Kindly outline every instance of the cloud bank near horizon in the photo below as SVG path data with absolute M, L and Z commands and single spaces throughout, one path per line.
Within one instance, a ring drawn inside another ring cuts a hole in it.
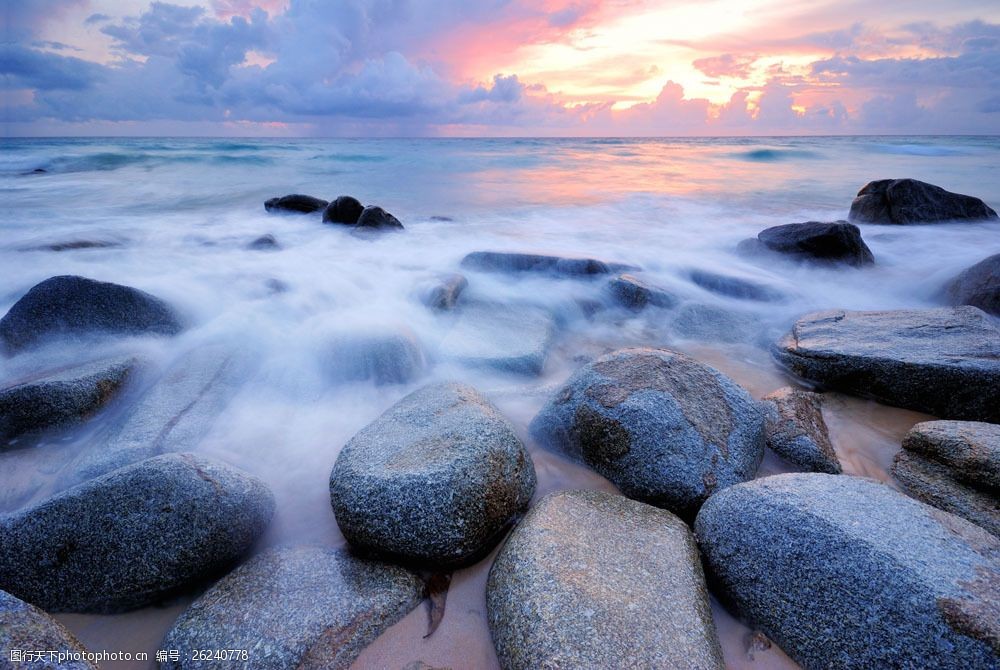
M 861 1 L 813 2 L 713 0 L 709 2 L 651 2 L 643 0 L 485 0 L 473 4 L 455 0 L 217 0 L 187 5 L 146 1 L 37 0 L 9 5 L 0 53 L 0 93 L 4 100 L 4 135 L 61 134 L 394 135 L 617 135 L 630 136 L 884 133 L 1000 133 L 1000 9 L 988 2 L 953 3 L 946 12 L 928 1 L 884 2 L 876 9 Z M 864 16 L 866 20 L 845 22 L 844 16 Z

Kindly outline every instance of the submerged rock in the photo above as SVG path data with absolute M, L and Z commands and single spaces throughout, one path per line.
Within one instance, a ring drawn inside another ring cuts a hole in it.
M 700 270 L 692 270 L 689 274 L 690 279 L 696 284 L 708 291 L 733 298 L 766 302 L 776 302 L 781 301 L 786 297 L 781 292 L 769 286 L 747 279 Z
M 441 350 L 450 358 L 469 365 L 489 367 L 517 374 L 536 375 L 541 374 L 555 331 L 555 322 L 549 313 L 537 307 L 525 305 L 516 306 L 486 303 L 464 304 L 457 312 L 456 322 L 441 343 Z
M 382 208 L 377 206 L 367 206 L 363 210 L 357 220 L 356 227 L 359 230 L 401 230 L 405 227 L 397 218 Z
M 38 608 L 0 590 L 0 650 L 4 650 L 1 665 L 12 670 L 45 670 L 51 668 L 61 670 L 97 670 L 97 665 L 87 660 L 88 650 L 68 631 L 57 621 Z M 44 655 L 38 660 L 15 661 L 10 652 L 16 651 L 27 652 L 40 652 Z
M 81 335 L 99 333 L 130 335 L 152 334 L 157 335 L 175 335 L 183 329 L 180 320 L 172 308 L 159 298 L 134 288 L 75 276 L 64 275 L 50 278 L 36 285 L 17 301 L 0 321 L 0 340 L 10 355 L 37 345 L 44 340 L 60 335 Z
M 678 337 L 692 340 L 750 344 L 759 342 L 765 334 L 765 326 L 757 315 L 750 312 L 697 303 L 688 303 L 676 310 L 670 321 L 670 327 Z
M 798 375 L 833 389 L 872 398 L 884 403 L 950 418 L 1000 422 L 1000 338 L 1000 329 L 982 310 L 972 307 L 860 312 L 837 310 L 813 313 L 802 317 L 772 351 L 776 359 Z
M 355 197 L 343 195 L 338 197 L 327 205 L 323 212 L 323 223 L 329 223 L 346 224 L 350 225 L 357 224 L 364 209 L 364 206 Z
M 491 568 L 487 586 L 487 606 L 490 628 L 501 666 L 507 670 L 532 670 L 536 668 L 664 668 L 721 669 L 725 667 L 712 618 L 697 547 L 687 526 L 671 513 L 612 494 L 596 491 L 566 491 L 552 494 L 539 501 L 510 535 Z
M 766 251 L 776 252 L 798 260 L 827 263 L 841 263 L 856 267 L 874 264 L 874 256 L 863 240 L 858 227 L 844 220 L 830 223 L 822 222 L 793 223 L 768 228 L 760 232 L 755 240 L 746 240 L 739 245 L 738 251 L 751 254 Z
M 247 248 L 251 250 L 263 250 L 267 251 L 280 249 L 281 247 L 274 235 L 270 234 L 266 234 L 257 238 L 247 245 Z
M 695 528 L 710 582 L 750 625 L 759 628 L 805 669 L 835 668 L 995 668 L 1000 652 L 1000 619 L 997 615 L 1000 575 L 1000 541 L 975 525 L 899 494 L 886 486 L 859 477 L 798 473 L 768 477 L 728 488 L 709 498 L 696 519 Z
M 972 305 L 994 315 L 1000 316 L 1000 254 L 994 254 L 965 270 L 946 284 L 944 291 L 950 305 Z
M 510 252 L 478 251 L 467 254 L 461 262 L 462 267 L 474 270 L 489 272 L 516 273 L 525 272 L 550 274 L 560 276 L 583 276 L 602 275 L 638 269 L 634 267 L 616 263 L 610 263 L 590 258 L 571 258 L 546 255 Z
M 579 369 L 531 422 L 530 433 L 542 444 L 585 463 L 617 485 L 626 496 L 670 510 L 686 518 L 692 518 L 706 498 L 722 488 L 753 478 L 763 455 L 763 418 L 759 407 L 744 389 L 721 373 L 682 354 L 662 349 L 637 348 L 614 351 Z
M 630 274 L 622 274 L 608 281 L 607 290 L 613 300 L 620 305 L 629 309 L 638 311 L 650 306 L 665 308 L 671 308 L 677 304 L 677 298 L 665 290 L 651 285 Z
M 487 399 L 469 386 L 450 382 L 427 386 L 408 395 L 352 438 L 339 454 L 330 477 L 331 502 L 340 529 L 352 545 L 365 551 L 436 567 L 459 564 L 488 553 L 516 517 L 526 509 L 537 482 L 532 461 L 509 423 Z
M 894 224 L 936 223 L 944 221 L 975 220 L 997 220 L 998 214 L 978 198 L 950 192 L 938 186 L 912 179 L 887 179 L 869 182 L 861 189 L 852 203 L 849 216 L 850 220 L 869 223 Z
M 821 395 L 789 387 L 784 387 L 762 398 L 765 418 L 764 431 L 766 445 L 787 461 L 807 471 L 841 474 L 842 467 L 831 443 L 821 409 Z
M 51 373 L 45 373 L 25 382 L 0 390 L 0 452 L 13 442 L 24 436 L 79 423 L 96 413 L 115 397 L 137 365 L 137 359 L 130 357 L 117 357 L 92 362 Z
M 1000 537 L 1000 425 L 980 422 L 952 421 L 932 421 L 916 424 L 903 440 L 903 448 L 896 457 L 891 471 L 907 493 L 929 504 L 967 519 Z
M 339 382 L 360 381 L 371 381 L 379 385 L 408 383 L 421 375 L 425 368 L 425 358 L 422 347 L 414 334 L 406 328 L 393 331 L 379 332 L 340 333 L 333 338 L 326 362 L 331 377 Z
M 464 275 L 457 273 L 439 276 L 419 286 L 417 292 L 422 303 L 435 310 L 446 311 L 454 308 L 463 292 L 468 287 L 468 282 Z
M 264 483 L 233 468 L 190 454 L 170 454 L 142 461 L 63 492 L 34 506 L 0 518 L 0 533 L 5 548 L 0 553 L 0 588 L 48 610 L 64 612 L 115 612 L 150 605 L 188 585 L 217 574 L 239 559 L 265 529 L 274 511 L 274 499 Z
M 311 213 L 322 210 L 328 205 L 328 201 L 307 195 L 295 194 L 267 199 L 264 204 L 265 209 L 270 212 L 282 212 Z
M 262 670 L 340 670 L 348 668 L 364 647 L 417 606 L 423 598 L 424 585 L 416 574 L 397 566 L 359 559 L 343 549 L 303 547 L 268 550 L 240 567 L 214 585 L 177 619 L 163 642 L 164 648 L 182 650 L 181 659 L 160 664 L 164 670 L 217 667 L 221 662 L 229 667 Z M 190 649 L 245 649 L 247 655 L 230 661 L 192 660 Z
M 20 247 L 18 251 L 26 252 L 35 251 L 51 251 L 58 252 L 75 250 L 116 248 L 124 246 L 124 242 L 116 240 L 79 239 L 81 240 L 67 240 L 25 247 Z

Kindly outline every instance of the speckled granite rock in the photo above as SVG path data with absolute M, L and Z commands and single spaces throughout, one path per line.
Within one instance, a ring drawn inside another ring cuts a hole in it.
M 400 384 L 412 381 L 424 373 L 426 362 L 424 352 L 415 334 L 406 327 L 392 330 L 378 330 L 338 333 L 332 338 L 325 363 L 331 378 L 339 382 L 370 381 L 377 385 Z
M 896 492 L 884 485 L 855 476 L 796 473 L 772 476 L 727 488 L 706 501 L 694 526 L 712 588 L 731 603 L 752 626 L 758 627 L 806 670 L 825 668 L 863 669 L 876 668 L 992 668 L 1000 661 L 1000 541 L 979 527 Z
M 762 398 L 765 417 L 764 433 L 766 445 L 790 463 L 810 472 L 824 472 L 830 474 L 841 474 L 842 467 L 831 443 L 821 409 L 822 395 L 788 387 L 784 387 Z
M 137 365 L 137 360 L 132 357 L 117 357 L 92 362 L 40 375 L 16 385 L 0 390 L 0 451 L 11 443 L 21 437 L 58 427 L 64 427 L 81 422 L 98 411 L 114 398 Z
M 869 397 L 884 403 L 928 413 L 945 418 L 1000 422 L 1000 346 L 1000 327 L 977 307 L 966 307 L 872 312 L 833 310 L 808 314 L 797 321 L 790 332 L 772 350 L 776 359 L 796 374 L 836 390 Z
M 608 281 L 606 290 L 614 301 L 622 306 L 632 310 L 638 311 L 650 306 L 665 308 L 671 308 L 677 304 L 677 299 L 667 291 L 649 284 L 631 274 L 622 274 Z
M 331 502 L 340 529 L 352 545 L 366 551 L 437 567 L 465 562 L 491 549 L 511 522 L 526 509 L 536 486 L 534 464 L 509 423 L 488 400 L 470 387 L 455 383 L 441 383 L 424 387 L 401 400 L 352 438 L 339 454 L 330 477 Z
M 86 659 L 87 649 L 59 623 L 40 609 L 0 590 L 0 654 L 0 667 L 18 670 L 96 670 L 98 666 Z M 14 662 L 10 654 L 12 650 L 47 652 L 67 655 L 63 658 L 46 656 L 37 660 Z
M 529 432 L 542 444 L 585 463 L 616 484 L 626 496 L 671 510 L 685 518 L 692 518 L 704 500 L 718 490 L 753 477 L 763 455 L 763 416 L 757 403 L 735 382 L 712 368 L 679 353 L 661 349 L 623 349 L 604 356 L 578 370 L 532 421 Z
M 77 276 L 56 276 L 37 284 L 16 302 L 0 321 L 0 342 L 10 355 L 37 345 L 50 338 L 61 335 L 78 335 L 104 333 L 128 335 L 152 334 L 159 335 L 174 335 L 182 330 L 182 325 L 172 308 L 160 299 L 145 292 L 127 286 L 97 281 Z
M 896 456 L 892 469 L 893 474 L 907 493 L 929 504 L 967 519 L 1000 536 L 1000 425 L 980 422 L 950 421 L 931 421 L 916 424 L 903 439 L 903 448 Z
M 242 556 L 266 527 L 274 511 L 274 497 L 261 481 L 227 466 L 192 454 L 170 454 L 139 462 L 56 495 L 35 506 L 1 517 L 0 588 L 50 611 L 89 612 L 124 611 L 153 603 L 185 586 L 220 572 Z
M 476 251 L 465 256 L 461 263 L 462 267 L 474 270 L 489 272 L 516 273 L 526 272 L 551 274 L 556 276 L 583 277 L 638 269 L 633 266 L 619 263 L 609 263 L 591 258 L 578 258 L 514 252 Z
M 697 548 L 687 525 L 670 513 L 617 495 L 594 491 L 566 491 L 549 495 L 539 501 L 511 534 L 491 568 L 487 586 L 487 608 L 491 632 L 501 665 L 505 670 L 617 668 L 724 668 L 723 658 L 714 626 Z
M 851 205 L 849 218 L 853 221 L 882 224 L 918 224 L 956 221 L 996 220 L 999 216 L 979 198 L 950 192 L 938 186 L 917 180 L 906 178 L 877 180 L 868 183 L 860 190 Z
M 362 649 L 421 602 L 425 584 L 413 573 L 398 566 L 358 559 L 344 549 L 301 547 L 268 550 L 221 579 L 184 612 L 164 638 L 163 648 L 180 650 L 181 660 L 160 664 L 163 670 L 225 667 L 258 670 L 338 670 L 348 668 Z M 198 649 L 246 649 L 248 658 L 223 661 L 192 661 L 191 651 Z
M 442 341 L 440 347 L 444 355 L 467 365 L 493 368 L 512 373 L 528 375 L 537 375 L 541 373 L 555 333 L 555 321 L 547 311 L 530 305 L 510 305 L 487 303 L 473 303 L 464 305 L 456 311 L 456 322 Z
M 1000 254 L 995 254 L 966 269 L 947 283 L 944 288 L 944 294 L 950 305 L 972 305 L 996 316 L 1000 316 Z

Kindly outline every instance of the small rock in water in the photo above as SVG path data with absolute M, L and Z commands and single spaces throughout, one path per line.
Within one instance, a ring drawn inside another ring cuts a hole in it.
M 323 211 L 323 223 L 331 223 L 352 225 L 357 224 L 364 208 L 360 201 L 351 196 L 342 195 L 330 202 Z
M 10 355 L 38 345 L 44 340 L 61 335 L 81 335 L 103 333 L 130 335 L 175 335 L 183 329 L 180 320 L 172 308 L 159 298 L 134 288 L 75 276 L 56 276 L 37 284 L 16 302 L 0 321 L 0 340 Z
M 0 590 L 0 649 L 3 655 L 0 665 L 11 670 L 97 670 L 98 666 L 86 659 L 87 649 L 57 621 L 38 608 Z M 40 660 L 28 660 L 16 661 L 12 655 L 15 651 L 36 653 L 41 651 L 43 655 Z M 65 655 L 60 659 L 56 654 Z
M 638 311 L 650 306 L 665 308 L 670 308 L 676 305 L 677 299 L 666 290 L 651 285 L 630 274 L 622 274 L 608 281 L 607 289 L 613 300 L 622 306 L 632 310 Z
M 280 212 L 311 213 L 322 210 L 328 205 L 328 201 L 321 199 L 306 195 L 296 194 L 292 194 L 279 197 L 271 198 L 265 201 L 264 206 L 268 212 Z
M 861 189 L 852 203 L 849 216 L 852 221 L 882 224 L 906 224 L 935 223 L 947 221 L 997 220 L 998 214 L 978 198 L 950 192 L 938 186 L 912 179 L 884 179 L 870 182 Z
M 720 669 L 725 667 L 711 612 L 697 547 L 688 527 L 673 514 L 617 495 L 590 490 L 553 493 L 540 500 L 511 534 L 491 568 L 487 586 L 487 606 L 490 628 L 501 666 L 507 670 L 533 670 L 537 668 L 667 668 Z
M 417 292 L 422 303 L 435 310 L 444 311 L 454 309 L 462 293 L 468 287 L 468 282 L 464 275 L 457 273 L 451 273 L 426 282 L 417 288 Z
M 58 252 L 72 250 L 95 249 L 114 248 L 123 246 L 123 242 L 108 240 L 70 240 L 34 246 L 18 248 L 19 251 L 51 251 Z
M 356 227 L 359 230 L 401 230 L 405 227 L 397 218 L 380 207 L 376 206 L 369 206 L 364 208 L 357 220 Z
M 1000 329 L 990 317 L 976 307 L 861 312 L 838 310 L 813 313 L 800 318 L 789 333 L 772 350 L 773 355 L 794 374 L 843 392 L 869 397 L 884 403 L 928 413 L 945 418 L 1000 422 Z
M 768 251 L 779 253 L 797 260 L 826 263 L 842 263 L 856 267 L 874 264 L 874 256 L 863 240 L 858 227 L 843 220 L 831 223 L 819 222 L 795 223 L 776 226 L 761 231 L 755 240 L 746 240 L 738 246 L 738 251 L 747 254 L 757 254 Z
M 791 464 L 810 472 L 822 472 L 830 474 L 842 474 L 842 467 L 831 443 L 821 409 L 822 395 L 788 387 L 784 387 L 762 398 L 765 418 L 764 432 L 766 445 Z
M 26 445 L 24 436 L 79 423 L 96 413 L 115 397 L 137 365 L 137 359 L 130 357 L 116 357 L 92 362 L 51 373 L 42 374 L 28 381 L 0 390 L 0 452 L 9 447 Z
M 905 491 L 917 499 L 967 519 L 1000 537 L 1000 425 L 980 422 L 950 421 L 930 421 L 915 425 L 903 440 L 903 448 L 896 456 L 891 472 Z
M 266 234 L 257 238 L 248 244 L 247 248 L 251 250 L 277 250 L 282 248 L 273 234 Z
M 721 373 L 684 355 L 664 349 L 635 348 L 618 350 L 580 368 L 543 408 L 531 423 L 529 431 L 540 443 L 588 465 L 617 485 L 624 495 L 672 511 L 690 520 L 707 497 L 727 486 L 753 478 L 763 455 L 763 417 L 758 405 L 745 390 Z
M 469 365 L 489 367 L 517 374 L 540 375 L 555 333 L 555 323 L 551 315 L 543 309 L 529 305 L 516 306 L 487 303 L 464 304 L 457 312 L 457 321 L 441 343 L 441 349 L 447 357 Z
M 765 326 L 757 315 L 751 312 L 697 303 L 688 303 L 677 309 L 670 319 L 670 327 L 678 337 L 691 340 L 749 344 L 759 343 L 765 333 Z
M 734 298 L 766 302 L 776 302 L 784 300 L 785 295 L 773 288 L 754 281 L 737 277 L 718 274 L 702 270 L 692 270 L 689 274 L 690 279 L 699 286 L 714 293 Z
M 330 477 L 331 501 L 339 527 L 350 544 L 362 550 L 434 567 L 458 565 L 482 556 L 498 542 L 502 533 L 527 506 L 537 484 L 533 463 L 510 424 L 489 401 L 472 388 L 455 382 L 429 385 L 405 397 L 352 438 L 340 452 Z
M 893 491 L 887 486 L 860 477 L 811 473 L 795 473 L 767 477 L 727 488 L 710 498 L 699 513 L 694 526 L 710 583 L 747 623 L 761 630 L 804 668 L 839 668 L 865 670 L 872 668 L 993 668 L 1000 659 L 1000 591 L 1000 541 L 977 526 Z
M 968 268 L 945 285 L 944 292 L 950 305 L 970 305 L 975 306 L 990 314 L 1000 316 L 1000 254 L 995 254 Z
M 181 650 L 181 660 L 161 663 L 163 670 L 182 670 L 215 667 L 222 663 L 229 667 L 259 670 L 342 670 L 348 668 L 363 648 L 417 606 L 423 598 L 424 584 L 416 574 L 397 566 L 357 558 L 345 549 L 299 547 L 270 549 L 241 566 L 214 585 L 178 618 L 162 643 L 164 648 Z M 192 649 L 245 649 L 247 655 L 228 662 L 192 660 Z
M 469 269 L 487 272 L 518 273 L 522 272 L 541 273 L 572 277 L 602 275 L 638 269 L 621 263 L 610 263 L 590 258 L 572 258 L 526 253 L 483 251 L 471 252 L 462 259 L 461 266 Z
M 171 454 L 145 460 L 70 489 L 29 508 L 1 517 L 0 588 L 49 611 L 65 612 L 117 612 L 146 606 L 227 568 L 243 556 L 268 525 L 274 510 L 274 497 L 261 481 L 226 465 L 190 454 Z
M 376 332 L 343 333 L 334 336 L 326 361 L 331 377 L 339 382 L 360 381 L 372 381 L 377 385 L 408 383 L 421 375 L 424 371 L 426 363 L 422 347 L 414 334 L 406 328 L 388 332 Z

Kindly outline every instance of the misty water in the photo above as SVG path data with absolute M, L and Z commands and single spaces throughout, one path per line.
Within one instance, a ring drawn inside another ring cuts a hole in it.
M 51 436 L 35 447 L 0 454 L 0 511 L 12 511 L 70 485 L 73 468 L 102 445 L 102 436 L 134 400 L 180 362 L 203 365 L 191 352 L 225 351 L 234 362 L 225 381 L 229 390 L 192 448 L 263 477 L 276 494 L 279 511 L 257 550 L 278 544 L 343 544 L 329 504 L 328 476 L 339 450 L 353 434 L 410 391 L 433 380 L 461 380 L 480 389 L 504 411 L 528 446 L 538 473 L 538 496 L 568 487 L 615 488 L 598 475 L 539 448 L 527 435 L 527 423 L 573 369 L 606 351 L 628 345 L 663 346 L 683 351 L 727 373 L 758 397 L 790 383 L 766 350 L 803 313 L 828 308 L 873 309 L 935 306 L 942 283 L 999 248 L 1000 223 L 860 227 L 877 263 L 865 269 L 827 268 L 739 257 L 734 246 L 770 225 L 843 219 L 858 188 L 874 178 L 914 177 L 1000 205 L 1000 156 L 1000 138 L 865 137 L 639 140 L 426 139 L 354 140 L 144 139 L 2 140 L 0 162 L 4 234 L 0 242 L 0 314 L 31 286 L 53 275 L 72 274 L 134 286 L 166 299 L 182 313 L 190 328 L 176 338 L 63 343 L 0 361 L 0 383 L 5 386 L 43 370 L 118 352 L 139 352 L 150 365 L 116 404 L 81 428 Z M 464 272 L 470 284 L 462 299 L 544 309 L 559 326 L 541 376 L 524 376 L 464 363 L 453 355 L 454 316 L 429 310 L 419 299 L 420 288 L 439 274 L 459 271 L 462 257 L 475 250 L 525 251 L 597 258 L 640 266 L 636 275 L 681 297 L 680 308 L 632 313 L 610 308 L 602 281 Z M 491 557 L 454 575 L 443 625 L 426 640 L 426 610 L 417 608 L 361 654 L 356 668 L 400 668 L 413 661 L 456 668 L 496 668 L 485 616 L 484 584 Z M 823 412 L 846 472 L 883 479 L 903 434 L 924 415 L 830 393 Z M 343 381 L 331 351 L 338 338 L 402 331 L 411 334 L 423 350 L 424 372 L 406 385 Z M 153 651 L 190 597 L 158 607 L 116 616 L 58 615 L 93 650 Z M 401 233 L 360 237 L 315 216 L 265 213 L 263 200 L 289 192 L 332 198 L 345 193 L 393 212 L 407 228 Z M 728 663 L 733 668 L 795 667 L 776 648 L 747 653 L 748 630 L 713 604 Z M 740 300 L 711 293 L 690 281 L 695 268 L 751 279 L 785 296 L 775 303 Z M 274 234 L 280 250 L 249 250 L 246 245 L 263 234 Z M 761 475 L 789 469 L 769 454 Z M 105 667 L 150 667 L 146 664 L 109 663 Z

